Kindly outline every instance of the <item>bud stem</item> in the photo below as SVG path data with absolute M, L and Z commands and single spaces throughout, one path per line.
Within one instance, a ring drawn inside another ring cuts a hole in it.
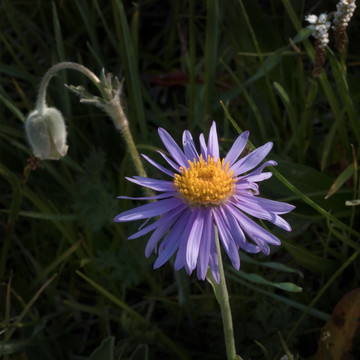
M 147 176 L 145 170 L 143 166 L 138 152 L 131 133 L 126 115 L 122 107 L 120 102 L 120 98 L 117 96 L 110 102 L 104 108 L 113 121 L 116 128 L 120 130 L 120 131 L 124 137 L 126 144 L 131 156 L 138 174 L 141 176 L 145 177 Z
M 36 108 L 39 113 L 43 113 L 46 106 L 46 92 L 49 82 L 54 75 L 59 71 L 65 69 L 71 69 L 76 70 L 82 73 L 88 77 L 94 84 L 101 93 L 105 100 L 109 100 L 101 85 L 100 79 L 92 72 L 88 69 L 82 65 L 76 63 L 70 62 L 61 62 L 51 67 L 45 74 L 41 82 L 37 100 L 36 104 Z

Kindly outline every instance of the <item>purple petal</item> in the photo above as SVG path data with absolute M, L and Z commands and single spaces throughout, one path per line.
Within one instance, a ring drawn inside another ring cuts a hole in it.
M 215 223 L 218 229 L 221 241 L 228 256 L 231 261 L 233 266 L 238 270 L 240 267 L 240 259 L 237 247 L 229 229 L 229 224 L 226 218 L 222 213 L 221 209 L 214 209 L 213 212 Z
M 253 203 L 266 210 L 266 211 L 273 212 L 277 214 L 286 214 L 296 208 L 292 205 L 287 203 L 263 198 L 246 194 L 241 194 L 241 198 L 239 198 L 239 201 L 244 201 Z
M 257 182 L 262 181 L 271 177 L 272 176 L 272 172 L 261 173 L 264 168 L 268 166 L 276 166 L 278 162 L 271 160 L 269 160 L 264 163 L 253 171 L 248 174 L 244 176 L 239 177 L 239 179 L 245 180 L 253 182 Z
M 251 182 L 259 182 L 265 180 L 266 180 L 272 177 L 273 173 L 269 172 L 265 172 L 257 175 L 247 176 L 246 179 Z
M 191 133 L 187 130 L 185 130 L 183 134 L 183 139 L 182 139 L 184 151 L 186 158 L 192 162 L 195 160 L 198 161 L 199 157 L 198 153 L 197 153 L 193 139 Z
M 233 214 L 237 219 L 242 228 L 249 237 L 261 248 L 262 252 L 268 255 L 269 253 L 269 247 L 267 243 L 274 245 L 280 245 L 280 240 L 250 219 L 239 211 L 232 211 Z
M 256 149 L 246 156 L 235 163 L 232 167 L 236 176 L 237 175 L 243 174 L 248 171 L 254 168 L 255 167 L 265 158 L 272 148 L 273 144 L 274 143 L 270 142 Z
M 227 219 L 229 223 L 229 228 L 237 245 L 244 250 L 249 253 L 257 253 L 261 251 L 261 249 L 257 246 L 247 241 L 243 232 L 240 225 L 232 213 L 232 211 L 238 211 L 237 209 L 232 206 L 234 205 L 228 204 L 230 205 L 225 205 L 223 206 L 223 210 Z
M 216 246 L 215 239 L 211 242 L 210 247 L 209 266 L 213 277 L 216 283 L 219 284 L 220 280 L 220 276 L 218 258 Z
M 171 191 L 173 192 L 168 192 L 160 194 L 154 196 L 146 197 L 136 197 L 122 196 L 118 196 L 117 199 L 121 199 L 138 200 L 150 200 L 161 199 L 174 196 L 175 192 L 176 191 Z
M 176 218 L 180 216 L 180 213 L 188 206 L 185 204 L 182 205 L 184 206 L 180 206 L 170 211 L 165 215 L 167 216 L 162 216 L 160 219 L 153 223 L 143 228 L 129 237 L 128 239 L 131 240 L 139 237 L 144 235 L 158 227 L 161 226 L 166 223 L 169 229 L 175 220 L 176 222 Z
M 160 137 L 164 145 L 174 160 L 182 167 L 186 167 L 188 164 L 188 162 L 184 154 L 180 148 L 174 140 L 167 131 L 159 127 L 158 132 Z
M 265 167 L 270 166 L 276 166 L 277 164 L 277 162 L 273 160 L 268 160 L 262 164 L 257 168 L 251 172 L 247 175 L 244 176 L 244 178 L 247 178 L 249 176 L 256 175 L 260 174 Z
M 233 197 L 238 198 L 238 195 L 242 195 L 244 193 L 248 194 L 248 193 L 256 195 L 259 195 L 259 185 L 253 182 L 249 182 L 245 180 L 239 180 L 236 184 L 236 193 Z
M 175 262 L 174 267 L 176 271 L 180 269 L 186 265 L 186 259 L 187 245 L 188 239 L 190 232 L 192 229 L 195 219 L 195 212 L 190 212 L 190 217 L 184 227 L 184 231 L 182 236 L 180 240 L 179 249 L 177 253 L 176 259 Z
M 174 191 L 173 185 L 172 181 L 161 180 L 144 177 L 139 176 L 135 176 L 132 178 L 126 177 L 127 180 L 144 187 L 150 188 L 156 191 L 164 191 L 169 192 Z
M 190 216 L 190 212 L 184 212 L 173 227 L 166 236 L 162 242 L 159 248 L 159 255 L 157 259 L 154 264 L 154 269 L 159 267 L 163 265 L 164 263 L 168 261 L 178 248 L 180 243 L 181 237 L 188 220 Z
M 219 158 L 219 146 L 217 134 L 216 125 L 215 121 L 214 121 L 210 129 L 208 142 L 207 153 L 211 155 L 211 157 L 214 157 L 215 163 Z
M 210 250 L 211 245 L 215 240 L 214 226 L 212 216 L 210 211 L 206 211 L 208 212 L 204 212 L 204 223 L 203 234 L 201 240 L 198 259 L 197 270 L 197 275 L 198 279 L 204 280 L 206 276 L 209 262 Z
M 160 226 L 157 227 L 150 237 L 145 249 L 145 257 L 149 257 L 151 253 L 155 250 L 155 254 L 156 252 L 156 248 L 157 244 L 161 239 L 168 231 L 170 226 L 174 223 L 176 219 L 174 217 L 169 223 L 165 223 Z
M 245 131 L 247 132 L 244 132 L 236 139 L 231 148 L 227 154 L 224 161 L 225 165 L 228 161 L 230 166 L 236 161 L 246 146 L 249 135 L 249 131 Z
M 174 265 L 174 269 L 177 271 L 184 267 L 186 260 L 186 245 L 185 247 L 182 243 L 184 242 L 184 235 L 180 241 L 180 243 L 176 257 L 175 263 Z M 189 231 L 186 232 L 189 233 Z
M 207 156 L 208 152 L 207 153 L 207 148 L 204 135 L 201 133 L 199 137 L 201 153 L 204 160 L 207 160 Z
M 195 213 L 195 219 L 191 230 L 189 235 L 187 244 L 186 249 L 186 262 L 190 271 L 194 270 L 196 266 L 198 258 L 199 251 L 201 239 L 202 239 L 204 223 L 204 212 L 208 211 L 199 208 L 192 211 Z
M 144 157 L 148 162 L 161 171 L 168 175 L 172 177 L 174 177 L 174 173 L 173 172 L 169 170 L 157 163 L 153 160 L 151 159 L 147 156 L 143 154 L 142 153 L 142 157 Z
M 175 208 L 183 205 L 183 202 L 177 198 L 173 198 L 161 200 L 153 203 L 146 204 L 124 212 L 117 215 L 114 219 L 115 222 L 122 222 L 133 221 L 142 219 L 146 218 L 150 218 L 164 214 Z
M 164 152 L 159 151 L 158 152 L 165 160 L 175 171 L 179 172 L 179 165 L 175 164 L 175 162 L 174 162 L 167 156 L 163 153 Z
M 291 231 L 291 228 L 289 224 L 283 219 L 279 216 L 273 212 L 270 212 L 266 210 L 257 204 L 253 202 L 249 201 L 243 202 L 245 201 L 240 201 L 235 204 L 238 208 L 252 216 L 261 219 L 269 221 L 274 224 L 285 230 L 290 231 Z

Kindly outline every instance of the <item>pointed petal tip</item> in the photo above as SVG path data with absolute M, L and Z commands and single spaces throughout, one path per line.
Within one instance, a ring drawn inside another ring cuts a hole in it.
M 216 283 L 219 284 L 220 282 L 220 275 L 218 271 L 217 272 L 213 271 L 212 270 L 212 275 Z
M 113 222 L 118 222 L 116 223 L 122 222 L 120 218 L 121 218 L 120 215 L 116 215 L 113 219 Z

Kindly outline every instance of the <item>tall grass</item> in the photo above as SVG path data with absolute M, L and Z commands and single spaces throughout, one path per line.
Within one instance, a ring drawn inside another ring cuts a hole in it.
M 246 359 L 279 359 L 285 352 L 285 343 L 292 353 L 304 359 L 314 358 L 323 327 L 340 299 L 358 286 L 360 242 L 359 211 L 358 206 L 346 206 L 345 201 L 359 199 L 358 167 L 360 131 L 358 103 L 359 97 L 359 27 L 357 13 L 348 29 L 348 51 L 344 61 L 330 42 L 325 69 L 318 79 L 311 79 L 313 43 L 303 21 L 305 14 L 335 11 L 334 2 L 322 1 L 313 6 L 301 1 L 151 1 L 134 2 L 117 0 L 102 2 L 95 0 L 57 1 L 17 1 L 3 0 L 0 5 L 2 20 L 0 26 L 0 196 L 1 247 L 0 266 L 1 288 L 0 296 L 1 326 L 0 354 L 6 359 L 86 359 L 142 359 L 222 359 L 224 352 L 220 315 L 210 285 L 182 272 L 175 273 L 170 263 L 152 271 L 153 258 L 143 256 L 146 239 L 126 240 L 137 228 L 134 224 L 118 225 L 111 222 L 115 214 L 134 206 L 132 201 L 117 201 L 115 196 L 136 194 L 140 191 L 124 179 L 136 173 L 121 137 L 104 114 L 94 107 L 80 103 L 63 84 L 82 85 L 95 94 L 96 90 L 81 74 L 64 71 L 49 84 L 48 103 L 60 109 L 66 118 L 70 146 L 67 157 L 58 162 L 44 161 L 36 171 L 30 171 L 27 161 L 31 154 L 23 130 L 24 119 L 35 103 L 40 80 L 50 66 L 63 60 L 79 62 L 98 74 L 104 69 L 124 79 L 123 100 L 139 152 L 155 157 L 160 144 L 156 131 L 160 125 L 173 134 L 178 142 L 183 129 L 189 129 L 194 134 L 207 133 L 213 118 L 217 121 L 223 151 L 228 150 L 239 131 L 249 130 L 255 147 L 272 140 L 275 147 L 270 157 L 278 161 L 273 178 L 260 186 L 265 197 L 293 203 L 297 208 L 287 219 L 294 229 L 289 235 L 271 228 L 282 241 L 282 247 L 272 250 L 270 257 L 241 255 L 241 272 L 227 269 L 237 347 Z M 360 357 L 359 336 L 353 340 L 353 356 Z

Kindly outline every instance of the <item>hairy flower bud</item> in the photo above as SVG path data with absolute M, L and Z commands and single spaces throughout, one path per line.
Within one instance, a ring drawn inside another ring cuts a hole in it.
M 37 108 L 29 114 L 25 122 L 25 129 L 28 140 L 33 150 L 35 156 L 43 160 L 57 160 L 66 155 L 68 148 L 66 141 L 66 136 L 67 136 L 65 124 L 62 114 L 56 108 L 48 107 L 46 106 L 41 112 Z

